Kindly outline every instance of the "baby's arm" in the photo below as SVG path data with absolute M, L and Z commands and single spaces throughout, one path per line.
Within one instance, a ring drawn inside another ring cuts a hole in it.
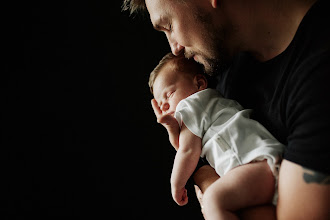
M 158 119 L 158 123 L 162 124 L 166 129 L 168 133 L 169 137 L 169 140 L 172 146 L 177 150 L 178 150 L 179 146 L 179 140 L 180 128 L 178 123 L 174 116 L 170 115 L 164 115 Z
M 167 114 L 163 115 L 162 112 L 159 107 L 156 100 L 154 99 L 152 99 L 152 106 L 155 114 L 157 118 L 157 122 L 163 125 L 166 129 L 168 133 L 170 142 L 175 149 L 178 150 L 179 144 L 179 140 L 180 128 L 178 123 L 174 116 Z
M 183 123 L 180 134 L 179 139 L 180 146 L 177 152 L 174 163 L 171 178 L 171 183 L 172 195 L 177 204 L 181 206 L 187 204 L 188 200 L 187 193 L 185 186 L 188 180 L 193 173 L 198 163 L 201 152 L 202 146 L 202 140 L 191 132 Z

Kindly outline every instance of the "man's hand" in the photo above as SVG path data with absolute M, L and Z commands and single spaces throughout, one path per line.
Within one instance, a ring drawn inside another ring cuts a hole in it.
M 203 193 L 200 188 L 196 185 L 194 185 L 196 196 L 200 204 L 201 210 L 201 211 L 204 217 L 203 207 L 204 209 L 203 204 Z
M 152 102 L 152 107 L 156 116 L 157 120 L 157 122 L 163 125 L 166 129 L 169 135 L 169 138 L 171 143 L 176 150 L 178 150 L 179 146 L 179 138 L 180 128 L 178 123 L 174 116 L 170 114 L 164 114 L 159 107 L 157 101 L 154 99 L 152 99 L 151 104 Z

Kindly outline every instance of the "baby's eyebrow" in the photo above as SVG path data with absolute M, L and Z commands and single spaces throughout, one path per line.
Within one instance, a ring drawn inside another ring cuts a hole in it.
M 164 89 L 161 95 L 161 99 L 166 99 L 166 90 Z M 160 100 L 159 102 L 156 100 L 158 104 L 159 107 L 163 106 L 162 105 L 162 101 Z
M 154 98 L 158 105 L 159 105 L 161 101 L 160 100 L 160 94 L 156 93 L 158 94 L 154 94 Z

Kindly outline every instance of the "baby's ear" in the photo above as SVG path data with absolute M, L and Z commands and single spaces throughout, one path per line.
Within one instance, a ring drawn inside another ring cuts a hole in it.
M 201 74 L 197 74 L 194 79 L 199 91 L 206 89 L 208 85 L 207 80 L 205 76 Z
M 213 8 L 217 8 L 218 6 L 218 1 L 216 0 L 212 0 L 211 3 Z

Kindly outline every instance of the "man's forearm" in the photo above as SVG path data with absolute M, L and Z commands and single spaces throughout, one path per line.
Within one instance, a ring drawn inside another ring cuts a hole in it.
M 204 193 L 207 188 L 213 183 L 220 178 L 219 177 L 219 176 L 212 167 L 208 165 L 204 165 L 195 172 L 193 176 L 194 181 L 199 187 L 203 193 Z

